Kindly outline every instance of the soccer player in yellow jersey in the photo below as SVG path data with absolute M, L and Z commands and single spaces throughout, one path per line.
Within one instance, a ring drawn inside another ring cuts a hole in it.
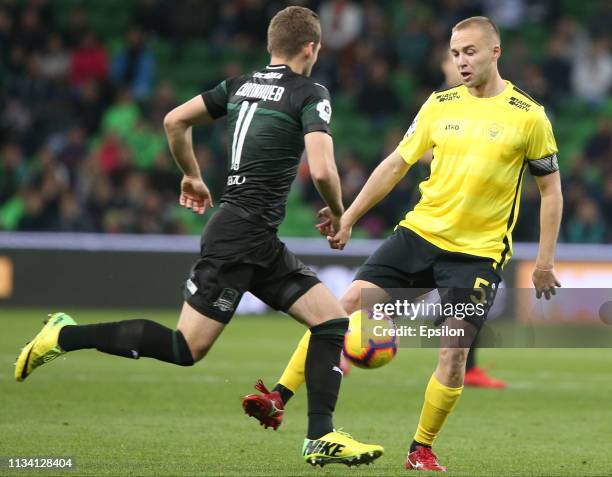
M 368 288 L 380 295 L 380 300 L 388 299 L 384 289 L 403 287 L 461 289 L 482 289 L 487 309 L 491 307 L 501 272 L 513 252 L 511 234 L 518 215 L 522 177 L 527 168 L 534 177 L 541 194 L 540 241 L 533 278 L 537 296 L 549 298 L 560 285 L 554 273 L 554 256 L 562 210 L 562 196 L 556 155 L 557 149 L 551 126 L 542 107 L 517 87 L 501 78 L 496 65 L 501 53 L 499 30 L 487 17 L 471 17 L 460 22 L 452 29 L 450 51 L 462 82 L 459 86 L 434 92 L 424 104 L 397 149 L 376 168 L 360 193 L 343 216 L 337 230 L 332 230 L 328 210 L 320 212 L 325 219 L 322 225 L 332 248 L 343 249 L 350 237 L 353 225 L 370 209 L 388 194 L 429 147 L 434 149 L 430 177 L 419 186 L 423 197 L 412 211 L 408 212 L 395 231 L 362 266 L 341 302 L 348 314 L 361 308 L 361 290 Z M 448 343 L 440 348 L 437 366 L 427 385 L 421 415 L 405 464 L 407 469 L 444 471 L 431 448 L 449 413 L 454 409 L 461 394 L 469 343 L 457 348 Z M 274 391 L 245 398 L 263 402 L 272 399 L 280 410 L 286 398 L 303 380 L 299 373 L 303 366 L 305 335 Z M 486 317 L 473 316 L 462 321 L 473 337 Z M 275 417 L 280 421 L 282 414 L 256 417 L 263 423 Z

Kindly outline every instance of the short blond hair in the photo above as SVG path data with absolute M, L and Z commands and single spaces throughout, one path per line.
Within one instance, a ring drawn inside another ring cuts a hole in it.
M 465 29 L 472 26 L 476 26 L 482 29 L 487 33 L 493 36 L 500 44 L 501 42 L 500 31 L 496 24 L 489 18 L 484 16 L 473 16 L 460 21 L 452 28 L 452 33 L 456 33 L 454 32 Z
M 305 7 L 295 6 L 290 6 L 277 13 L 271 20 L 268 30 L 268 41 L 267 48 L 269 53 L 273 55 L 277 55 L 283 58 L 292 58 L 298 54 L 304 46 L 311 42 L 318 44 L 321 40 L 321 28 L 319 18 L 317 14 L 311 10 Z

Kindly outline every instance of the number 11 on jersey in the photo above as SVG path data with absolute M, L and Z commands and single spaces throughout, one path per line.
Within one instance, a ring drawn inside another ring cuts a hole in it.
M 243 146 L 247 132 L 256 110 L 258 103 L 250 103 L 247 101 L 242 101 L 233 135 L 232 148 L 231 163 L 230 170 L 235 171 L 239 170 Z

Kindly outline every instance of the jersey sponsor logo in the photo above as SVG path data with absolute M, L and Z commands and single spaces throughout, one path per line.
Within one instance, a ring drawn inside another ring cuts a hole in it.
M 271 85 L 264 85 L 255 83 L 247 82 L 240 87 L 235 94 L 238 96 L 260 99 L 264 101 L 273 101 L 277 102 L 280 101 L 286 88 L 281 86 Z
M 253 75 L 254 78 L 269 79 L 279 79 L 283 77 L 283 73 L 272 72 L 264 73 L 259 72 L 255 72 Z
M 459 131 L 460 127 L 459 124 L 453 123 L 448 123 L 450 124 L 446 124 L 445 131 Z
M 452 92 L 441 94 L 436 96 L 436 99 L 440 102 L 450 101 L 453 100 L 461 98 L 459 94 L 456 90 Z
M 406 132 L 404 138 L 407 138 L 414 134 L 414 133 L 416 130 L 418 120 L 418 116 L 416 117 L 415 117 L 412 123 Z
M 227 179 L 227 184 L 228 186 L 237 185 L 241 185 L 245 183 L 246 179 L 246 177 L 238 175 L 229 175 Z
M 498 139 L 501 135 L 503 131 L 503 126 L 497 123 L 490 123 L 487 128 L 487 136 L 489 140 L 490 141 L 494 141 Z
M 525 111 L 529 111 L 531 107 L 532 106 L 528 103 L 519 99 L 514 96 L 511 96 L 509 100 L 509 104 L 518 108 Z
M 316 108 L 320 118 L 324 121 L 329 124 L 331 120 L 332 109 L 329 100 L 323 99 L 318 102 Z
M 224 288 L 217 299 L 213 304 L 213 307 L 218 308 L 221 312 L 234 311 L 239 294 L 237 290 L 230 288 Z
M 338 455 L 346 446 L 342 444 L 338 443 L 330 442 L 322 440 L 310 440 L 305 446 L 303 455 L 317 454 L 321 454 L 332 457 Z

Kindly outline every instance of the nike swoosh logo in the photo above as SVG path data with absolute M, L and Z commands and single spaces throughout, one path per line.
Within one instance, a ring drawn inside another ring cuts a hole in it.
M 337 371 L 338 372 L 342 375 L 343 375 L 343 371 L 338 366 L 334 366 L 332 369 L 333 371 Z
M 280 414 L 284 414 L 284 410 L 279 410 L 275 405 L 273 401 L 271 401 L 271 409 L 268 415 L 270 417 Z
M 408 462 L 411 466 L 414 469 L 418 469 L 423 467 L 423 464 L 417 461 L 413 463 L 410 459 L 411 458 L 408 458 Z

